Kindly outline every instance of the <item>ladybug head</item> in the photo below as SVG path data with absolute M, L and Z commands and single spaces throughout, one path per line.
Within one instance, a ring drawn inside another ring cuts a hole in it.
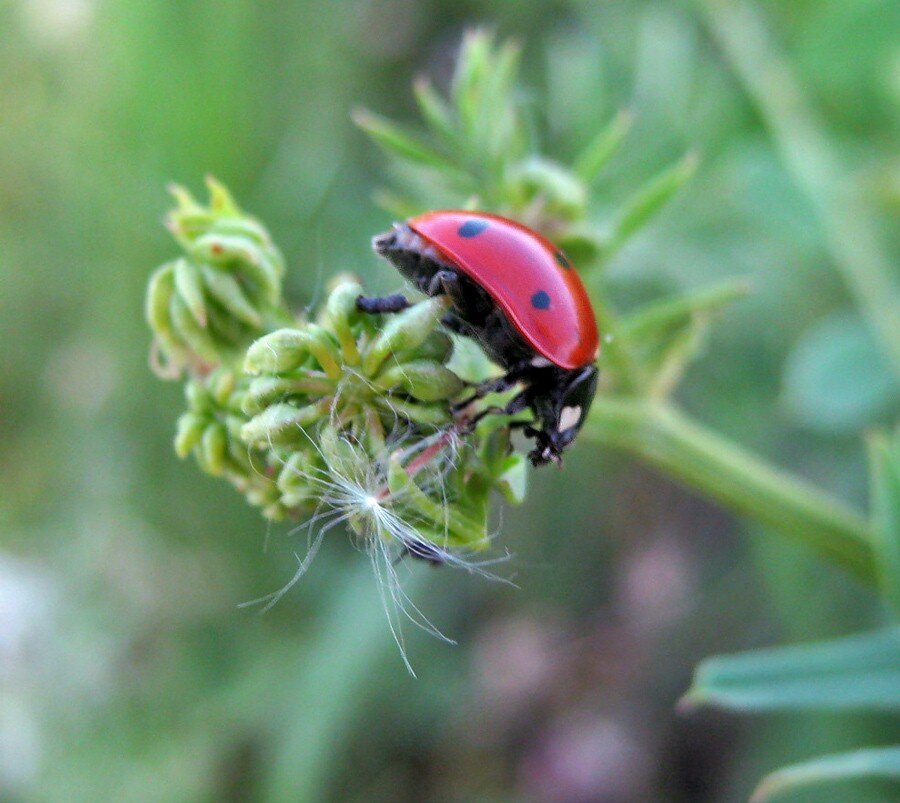
M 552 462 L 560 464 L 562 453 L 576 437 L 588 413 L 595 394 L 598 376 L 596 366 L 590 366 L 562 373 L 555 384 L 545 393 L 534 399 L 534 409 L 543 426 L 541 430 L 526 431 L 536 439 L 535 449 L 529 455 L 535 466 Z

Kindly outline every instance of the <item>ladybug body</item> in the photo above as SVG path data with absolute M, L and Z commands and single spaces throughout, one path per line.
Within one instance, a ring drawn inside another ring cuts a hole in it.
M 508 415 L 530 407 L 542 429 L 527 428 L 525 432 L 537 441 L 530 456 L 535 465 L 559 461 L 562 451 L 574 440 L 586 416 L 596 389 L 599 339 L 592 306 L 580 278 L 563 253 L 541 235 L 512 220 L 491 214 L 452 210 L 431 212 L 412 219 L 373 239 L 374 250 L 392 262 L 401 274 L 418 289 L 429 296 L 446 294 L 453 304 L 443 322 L 453 331 L 476 339 L 489 356 L 506 370 L 505 377 L 479 385 L 475 395 L 464 406 L 489 393 L 506 390 L 521 382 L 523 389 L 502 411 Z M 402 295 L 358 299 L 359 309 L 372 313 L 399 311 L 410 304 Z

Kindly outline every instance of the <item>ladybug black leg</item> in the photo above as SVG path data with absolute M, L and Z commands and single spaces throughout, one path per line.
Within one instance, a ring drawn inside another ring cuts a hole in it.
M 464 321 L 452 312 L 450 312 L 443 316 L 441 322 L 444 327 L 455 334 L 470 337 L 476 337 L 476 333 L 472 325 Z
M 474 402 L 492 393 L 496 393 L 503 392 L 509 389 L 515 382 L 510 380 L 507 375 L 498 378 L 487 380 L 476 385 L 473 394 L 467 399 L 452 406 L 451 411 L 456 414 Z
M 489 415 L 497 415 L 510 416 L 521 412 L 529 406 L 529 400 L 527 389 L 518 394 L 503 407 L 492 406 L 480 411 L 474 416 L 466 422 L 465 427 L 467 431 L 471 431 L 482 419 Z M 510 423 L 510 428 L 518 428 L 531 426 L 529 422 L 523 422 L 519 421 Z
M 445 295 L 449 297 L 454 308 L 458 310 L 465 310 L 471 304 L 464 284 L 456 272 L 445 268 L 435 272 L 424 289 L 425 293 L 430 297 Z
M 501 377 L 487 380 L 474 386 L 474 394 L 467 399 L 453 406 L 452 411 L 458 412 L 473 402 L 492 393 L 502 393 L 511 388 L 517 383 L 525 378 L 531 366 L 526 363 L 514 367 Z M 524 393 L 515 397 L 509 404 L 525 397 Z M 526 401 L 515 413 L 520 411 L 527 405 Z
M 436 548 L 435 548 L 424 541 L 411 539 L 403 544 L 400 552 L 393 562 L 394 567 L 405 557 L 408 556 L 425 561 L 431 565 L 437 567 L 442 565 L 446 562 Z
M 410 302 L 401 294 L 396 294 L 383 297 L 369 297 L 359 296 L 356 300 L 357 309 L 368 314 L 389 313 L 396 313 L 404 310 L 411 306 Z

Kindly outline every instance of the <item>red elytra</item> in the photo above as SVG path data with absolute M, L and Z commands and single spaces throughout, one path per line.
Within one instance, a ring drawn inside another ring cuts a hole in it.
M 449 262 L 484 288 L 536 353 L 564 369 L 571 370 L 593 363 L 599 354 L 599 337 L 592 305 L 580 277 L 562 252 L 540 234 L 516 222 L 497 215 L 456 210 L 428 212 L 407 222 L 410 228 L 426 240 Z

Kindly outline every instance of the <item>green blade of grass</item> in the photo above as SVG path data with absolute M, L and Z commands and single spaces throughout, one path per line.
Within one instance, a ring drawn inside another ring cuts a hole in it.
M 872 437 L 869 446 L 873 499 L 874 543 L 883 598 L 893 607 L 895 614 L 900 614 L 900 427 L 892 436 Z
M 888 628 L 824 642 L 758 650 L 707 659 L 697 668 L 692 686 L 681 702 L 686 707 L 703 704 L 748 711 L 767 711 L 813 709 L 836 710 L 864 709 L 893 711 L 900 710 L 900 628 Z
M 900 745 L 880 748 L 868 748 L 824 756 L 782 768 L 765 777 L 752 795 L 750 803 L 764 803 L 784 794 L 815 785 L 856 780 L 875 779 L 900 782 Z

